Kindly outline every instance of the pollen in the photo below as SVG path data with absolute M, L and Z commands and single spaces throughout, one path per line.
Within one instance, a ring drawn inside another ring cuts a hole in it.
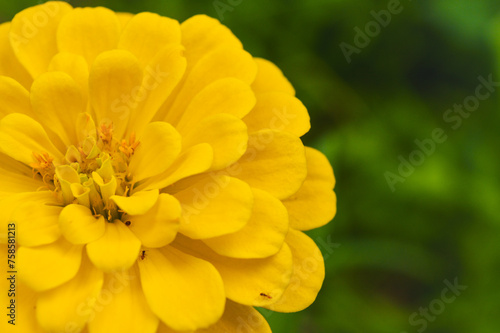
M 33 168 L 34 178 L 39 174 L 42 178 L 43 182 L 47 185 L 51 185 L 53 183 L 55 172 L 55 168 L 53 162 L 55 159 L 45 152 L 41 154 L 33 152 L 34 162 L 29 165 Z

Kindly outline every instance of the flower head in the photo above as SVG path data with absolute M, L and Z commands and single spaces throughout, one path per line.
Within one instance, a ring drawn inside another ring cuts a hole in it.
M 16 248 L 10 269 L 16 273 L 17 328 L 23 332 L 231 332 L 243 329 L 255 332 L 268 332 L 270 328 L 254 306 L 284 312 L 301 311 L 313 302 L 324 280 L 324 261 L 315 243 L 301 231 L 325 225 L 335 215 L 334 175 L 326 158 L 318 151 L 304 146 L 299 138 L 309 130 L 309 114 L 280 70 L 268 61 L 253 57 L 244 50 L 239 40 L 216 20 L 199 14 L 182 23 L 151 13 L 129 14 L 115 13 L 105 8 L 73 8 L 65 2 L 50 2 L 23 10 L 11 22 L 0 25 L 0 218 L 2 254 Z

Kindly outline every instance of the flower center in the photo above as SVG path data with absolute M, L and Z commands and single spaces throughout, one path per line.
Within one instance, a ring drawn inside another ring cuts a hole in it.
M 133 185 L 131 176 L 129 172 L 129 162 L 139 144 L 136 140 L 135 134 L 131 134 L 128 140 L 124 139 L 120 141 L 113 136 L 113 124 L 103 124 L 95 131 L 86 137 L 78 147 L 73 145 L 68 147 L 64 160 L 58 163 L 47 153 L 33 153 L 34 161 L 31 165 L 35 176 L 40 175 L 44 183 L 50 190 L 54 191 L 64 205 L 77 204 L 87 206 L 95 216 L 102 215 L 110 222 L 122 218 L 123 213 L 110 198 L 112 195 L 128 196 Z

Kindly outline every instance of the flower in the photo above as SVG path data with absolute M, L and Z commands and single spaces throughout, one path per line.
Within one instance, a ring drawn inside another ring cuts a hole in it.
M 200 14 L 182 23 L 152 13 L 124 14 L 101 8 L 73 8 L 65 2 L 49 2 L 22 11 L 11 21 L 0 26 L 0 196 L 2 253 L 9 254 L 9 280 L 3 279 L 2 304 L 16 304 L 6 325 L 22 332 L 233 332 L 237 331 L 270 332 L 268 324 L 254 306 L 284 312 L 301 311 L 313 302 L 324 280 L 324 265 L 320 250 L 303 231 L 327 224 L 335 214 L 334 176 L 327 158 L 315 149 L 304 147 L 300 138 L 310 127 L 308 113 L 279 69 L 269 61 L 250 56 L 230 30 L 216 20 Z

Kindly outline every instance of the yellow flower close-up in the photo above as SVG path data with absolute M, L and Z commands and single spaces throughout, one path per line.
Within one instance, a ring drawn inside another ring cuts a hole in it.
M 135 332 L 271 332 L 265 318 L 255 307 L 281 312 L 299 312 L 313 303 L 323 283 L 325 272 L 321 251 L 304 232 L 327 224 L 336 214 L 335 178 L 328 159 L 316 149 L 304 146 L 300 138 L 311 129 L 308 112 L 281 71 L 269 61 L 251 56 L 227 27 L 203 14 L 181 22 L 151 13 L 130 14 L 114 12 L 105 8 L 74 8 L 65 2 L 49 2 L 26 9 L 0 27 L 0 234 L 3 273 L 1 286 L 2 332 L 88 332 L 92 333 Z

